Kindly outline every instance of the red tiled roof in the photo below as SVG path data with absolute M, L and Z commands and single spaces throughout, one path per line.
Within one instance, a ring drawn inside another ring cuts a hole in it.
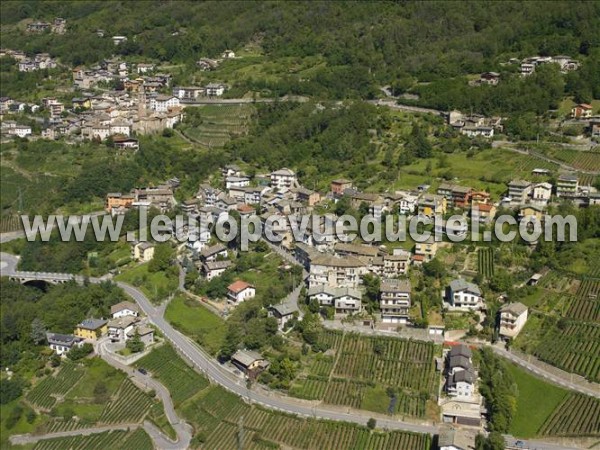
M 228 290 L 236 294 L 250 287 L 252 287 L 252 285 L 246 282 L 241 280 L 238 280 L 228 286 Z

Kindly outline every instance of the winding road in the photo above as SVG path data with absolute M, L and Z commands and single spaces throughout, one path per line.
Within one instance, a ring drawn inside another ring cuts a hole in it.
M 307 417 L 349 422 L 365 425 L 371 416 L 376 418 L 378 427 L 390 430 L 401 430 L 436 435 L 439 431 L 439 427 L 430 423 L 409 422 L 396 420 L 382 415 L 346 408 L 334 408 L 314 402 L 292 398 L 256 385 L 250 390 L 244 381 L 223 367 L 193 341 L 173 328 L 163 317 L 164 307 L 155 307 L 141 291 L 132 286 L 122 282 L 116 282 L 138 305 L 151 322 L 157 327 L 180 354 L 212 381 L 249 402 L 258 404 L 270 409 Z M 0 253 L 0 276 L 18 276 L 25 273 L 15 270 L 19 259 L 11 254 Z M 570 450 L 574 448 L 537 441 L 527 441 L 531 448 L 542 450 Z M 163 399 L 166 412 L 169 407 L 168 395 L 164 397 L 158 392 L 162 389 L 158 386 L 156 391 Z M 102 279 L 92 278 L 88 280 L 93 283 L 101 282 Z M 185 431 L 186 425 L 181 424 L 178 430 Z M 43 274 L 49 278 L 55 274 Z M 79 281 L 82 277 L 70 277 Z M 59 274 L 64 277 L 69 274 Z M 167 447 L 172 449 L 182 447 Z M 173 420 L 177 425 L 178 419 Z M 173 408 L 172 413 L 176 416 Z

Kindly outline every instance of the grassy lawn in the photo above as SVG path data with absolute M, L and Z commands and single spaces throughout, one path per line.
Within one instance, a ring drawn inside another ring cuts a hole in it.
M 153 301 L 158 302 L 164 299 L 171 293 L 177 289 L 178 285 L 178 278 L 165 272 L 158 272 L 150 273 L 148 270 L 148 264 L 146 263 L 125 270 L 114 279 L 125 282 L 133 285 L 139 288 Z
M 226 327 L 225 323 L 222 319 L 206 309 L 197 301 L 183 295 L 179 295 L 170 302 L 165 313 L 165 318 L 183 333 L 192 338 L 212 354 L 216 354 L 222 345 L 226 334 Z
M 66 396 L 66 399 L 74 400 L 80 398 L 92 398 L 94 395 L 94 389 L 97 383 L 102 382 L 107 386 L 107 395 L 113 395 L 117 390 L 119 386 L 126 377 L 124 373 L 114 368 L 98 358 L 85 360 L 86 368 L 85 373 L 82 378 Z
M 363 398 L 361 404 L 361 409 L 372 411 L 384 414 L 388 414 L 388 408 L 390 403 L 390 399 L 386 392 L 385 388 L 380 386 L 376 386 L 365 390 Z
M 512 364 L 508 364 L 508 369 L 518 386 L 517 408 L 511 424 L 509 432 L 515 436 L 525 438 L 529 438 L 535 436 L 542 425 L 565 397 L 568 391 L 545 382 Z

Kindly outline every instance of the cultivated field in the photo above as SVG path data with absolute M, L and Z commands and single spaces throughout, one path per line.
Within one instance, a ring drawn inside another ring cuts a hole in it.
M 484 248 L 478 250 L 478 272 L 487 279 L 491 278 L 494 274 L 494 248 Z
M 327 403 L 348 406 L 359 409 L 367 409 L 384 413 L 395 413 L 421 417 L 425 417 L 427 400 L 435 394 L 438 380 L 434 368 L 435 346 L 429 343 L 382 337 L 368 337 L 355 334 L 345 334 L 328 330 L 323 332 L 321 340 L 333 350 L 335 357 L 329 356 L 317 358 L 310 366 L 309 373 L 298 378 L 290 390 L 290 394 L 305 399 L 320 399 Z M 388 388 L 396 393 L 393 398 L 388 395 Z
M 179 357 L 171 346 L 164 345 L 154 350 L 148 355 L 137 361 L 136 365 L 146 369 L 155 377 L 161 381 L 170 390 L 174 403 L 178 404 L 191 397 L 208 385 L 208 381 L 203 377 L 192 369 Z
M 381 449 L 392 448 L 418 450 L 428 450 L 431 444 L 429 436 L 402 432 L 392 432 L 386 433 L 370 432 L 367 428 L 345 423 L 309 420 L 299 418 L 283 414 L 277 414 L 261 408 L 247 405 L 234 395 L 224 391 L 219 387 L 215 386 L 185 404 L 184 414 L 193 421 L 202 439 L 201 449 L 213 449 L 236 448 L 238 444 L 240 425 L 244 428 L 244 448 L 250 449 L 277 448 L 320 449 L 342 448 L 355 449 Z
M 27 394 L 26 399 L 33 405 L 43 410 L 49 410 L 57 403 L 57 396 L 64 396 L 79 380 L 82 376 L 84 372 L 82 368 L 75 364 L 70 362 L 65 362 L 60 370 L 56 375 L 47 377 L 38 384 Z
M 600 381 L 600 324 L 576 322 L 568 322 L 564 329 L 554 328 L 544 336 L 541 342 L 534 351 L 535 356 L 562 369 L 582 375 L 588 379 L 596 382 Z
M 98 421 L 105 424 L 128 423 L 141 422 L 148 413 L 154 402 L 148 395 L 136 387 L 129 379 L 125 379 L 117 392 L 117 397 L 106 404 Z
M 567 312 L 568 317 L 588 322 L 600 322 L 600 281 L 597 280 L 585 279 L 581 283 L 574 298 L 570 302 Z
M 545 423 L 540 430 L 540 435 L 563 436 L 600 436 L 600 400 L 580 394 L 573 393 L 567 396 Z
M 150 438 L 143 429 L 138 429 L 131 432 L 118 430 L 100 433 L 87 436 L 76 436 L 52 439 L 39 441 L 33 448 L 35 450 L 63 450 L 67 449 L 88 450 L 104 450 L 108 449 L 139 450 L 152 450 L 154 447 Z
M 204 105 L 195 107 L 201 118 L 201 124 L 197 126 L 182 128 L 185 135 L 192 140 L 208 148 L 223 147 L 227 142 L 233 138 L 244 135 L 248 132 L 249 123 L 255 110 L 253 105 L 248 104 L 240 105 Z M 188 107 L 188 111 L 193 107 Z

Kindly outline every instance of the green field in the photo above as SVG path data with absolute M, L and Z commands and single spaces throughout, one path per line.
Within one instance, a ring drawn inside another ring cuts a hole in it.
M 494 274 L 494 250 L 495 249 L 491 248 L 478 249 L 478 272 L 484 277 L 490 279 Z
M 568 391 L 548 383 L 532 375 L 512 364 L 507 364 L 508 370 L 516 382 L 518 391 L 516 411 L 511 424 L 509 432 L 515 436 L 523 438 L 528 438 L 533 437 L 538 434 L 539 430 L 553 412 L 567 395 Z
M 114 278 L 118 281 L 122 281 L 137 287 L 141 290 L 154 302 L 159 302 L 163 300 L 177 289 L 178 285 L 178 278 L 163 271 L 153 272 L 148 272 L 148 262 L 126 269 Z
M 224 321 L 204 307 L 197 301 L 183 295 L 179 295 L 170 301 L 165 313 L 165 318 L 176 328 L 193 339 L 212 354 L 215 355 L 222 346 L 226 332 L 226 326 Z

